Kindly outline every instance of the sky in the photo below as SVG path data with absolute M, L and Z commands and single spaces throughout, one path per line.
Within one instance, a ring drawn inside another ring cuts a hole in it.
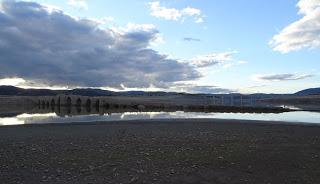
M 223 0 L 160 0 L 156 1 L 142 0 L 34 0 L 28 1 L 0 0 L 0 85 L 12 85 L 23 87 L 60 89 L 61 88 L 90 87 L 120 91 L 122 90 L 171 91 L 197 93 L 291 93 L 307 88 L 320 87 L 319 73 L 320 67 L 320 0 Z

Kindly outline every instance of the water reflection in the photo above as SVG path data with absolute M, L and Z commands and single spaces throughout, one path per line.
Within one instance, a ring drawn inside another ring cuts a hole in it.
M 101 115 L 94 114 L 90 115 L 85 115 L 62 117 L 59 116 L 54 113 L 42 114 L 22 114 L 15 117 L 4 118 L 0 118 L 0 125 L 10 125 L 33 124 L 39 124 L 60 123 L 83 122 L 106 121 L 129 120 L 136 120 L 159 119 L 185 119 L 204 118 L 229 119 L 252 120 L 279 121 L 293 122 L 314 123 L 320 123 L 320 114 L 316 112 L 299 111 L 293 112 L 287 112 L 278 114 L 272 113 L 261 114 L 253 113 L 212 113 L 190 112 L 186 112 L 178 111 L 176 112 L 132 112 L 116 113 Z
M 110 108 L 98 107 L 85 107 L 75 106 L 63 107 L 42 105 L 39 107 L 33 107 L 27 110 L 25 108 L 20 112 L 7 110 L 4 112 L 0 112 L 0 125 L 9 125 L 32 124 L 64 123 L 75 122 L 85 122 L 104 121 L 127 120 L 152 119 L 179 119 L 184 118 L 188 119 L 193 118 L 206 118 L 229 119 L 256 120 L 266 120 L 294 122 L 320 123 L 320 113 L 314 112 L 299 111 L 278 113 L 267 113 L 247 112 L 243 113 L 237 112 L 199 112 L 182 111 L 181 109 L 152 109 L 141 111 L 138 109 L 132 108 L 108 107 Z
M 279 109 L 274 110 L 270 109 L 262 109 L 258 110 L 249 108 L 243 109 L 229 107 L 225 108 L 220 107 L 216 109 L 214 108 L 209 109 L 196 107 L 179 107 L 169 108 L 171 107 L 161 108 L 142 109 L 127 106 L 125 107 L 112 105 L 107 107 L 97 106 L 59 106 L 43 103 L 35 107 L 23 107 L 6 108 L 0 107 L 0 125 L 38 124 L 57 123 L 83 122 L 104 121 L 127 120 L 150 119 L 158 119 L 205 118 L 230 119 L 257 120 L 266 120 L 294 122 L 320 123 L 320 113 L 316 112 L 297 111 L 289 112 L 279 111 Z
M 38 121 L 46 120 L 51 117 L 55 117 L 58 116 L 54 113 L 50 113 L 46 114 L 21 114 L 14 117 L 4 117 L 0 118 L 0 125 L 17 125 L 26 124 Z

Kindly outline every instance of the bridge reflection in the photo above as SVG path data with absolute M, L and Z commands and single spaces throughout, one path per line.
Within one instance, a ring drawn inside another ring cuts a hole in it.
M 137 112 L 174 112 L 178 111 L 191 112 L 206 112 L 210 113 L 215 112 L 221 112 L 226 113 L 230 112 L 241 113 L 280 113 L 285 112 L 290 110 L 277 107 L 252 107 L 218 106 L 164 106 L 160 107 L 150 106 L 145 106 L 141 107 L 137 106 L 131 106 L 115 104 L 101 106 L 97 105 L 77 106 L 69 105 L 71 106 L 62 106 L 42 104 L 27 113 L 43 114 L 50 113 L 54 113 L 61 117 L 75 116 L 88 115 L 104 115 L 108 114 L 110 115 L 114 113 Z
M 125 106 L 120 106 L 122 107 L 115 105 L 114 107 L 106 106 L 101 106 L 97 105 L 93 106 L 89 105 L 85 106 L 76 105 L 78 106 L 71 106 L 73 105 L 65 106 L 50 105 L 44 104 L 46 105 L 41 104 L 38 108 L 34 108 L 30 113 L 44 114 L 47 113 L 56 113 L 59 117 L 74 116 L 85 115 L 98 114 L 102 115 L 114 113 L 132 112 L 136 112 L 140 111 L 137 109 Z

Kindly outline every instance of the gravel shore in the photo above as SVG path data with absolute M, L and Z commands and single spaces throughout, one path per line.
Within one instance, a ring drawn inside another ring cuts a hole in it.
M 191 119 L 187 120 L 146 120 L 64 124 L 11 126 L 0 127 L 0 184 L 23 183 L 29 184 L 44 183 L 57 184 L 62 183 L 97 184 L 108 183 L 175 183 L 238 184 L 320 184 L 320 126 L 309 124 L 293 124 L 277 122 L 265 122 L 230 120 Z

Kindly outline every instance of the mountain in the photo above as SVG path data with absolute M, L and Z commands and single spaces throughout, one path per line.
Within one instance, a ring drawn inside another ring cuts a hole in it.
M 186 93 L 168 92 L 158 91 L 154 92 L 136 91 L 130 91 L 116 92 L 107 90 L 88 88 L 78 88 L 70 90 L 61 90 L 39 89 L 28 89 L 20 88 L 12 86 L 0 86 L 0 96 L 55 96 L 61 94 L 69 95 L 90 96 L 162 96 L 185 95 L 210 95 L 208 94 L 190 94 Z M 313 95 L 320 94 L 320 88 L 311 88 L 313 89 L 308 89 L 300 91 L 292 95 L 302 96 Z M 262 94 L 256 93 L 258 94 L 250 94 L 258 98 L 269 98 L 286 96 L 291 94 L 268 94 L 260 93 Z M 234 92 L 233 95 L 237 95 Z
M 302 96 L 316 95 L 320 95 L 320 88 L 309 88 L 311 89 L 307 89 L 300 91 L 296 93 L 295 94 L 295 95 Z
M 105 90 L 97 89 L 90 89 L 92 88 L 86 89 L 82 89 L 64 90 L 60 90 L 40 89 L 28 89 L 20 88 L 12 86 L 0 86 L 0 95 L 15 96 L 55 96 L 59 94 L 73 95 L 90 96 L 108 96 L 115 95 L 115 92 Z
M 116 94 L 116 92 L 114 92 L 106 90 L 96 89 L 87 88 L 85 89 L 80 89 L 66 90 L 63 92 L 64 94 L 71 95 L 88 96 L 111 96 Z
M 12 86 L 0 86 L 0 95 L 5 96 L 55 96 L 59 94 L 71 95 L 90 96 L 155 96 L 176 95 L 181 93 L 169 92 L 151 92 L 137 91 L 133 91 L 117 92 L 99 89 L 85 88 L 80 88 L 69 90 L 60 90 L 38 89 L 28 89 L 20 88 Z
M 60 92 L 58 91 L 51 90 L 45 89 L 25 89 L 12 86 L 0 86 L 0 95 L 17 96 L 53 96 L 58 94 Z

